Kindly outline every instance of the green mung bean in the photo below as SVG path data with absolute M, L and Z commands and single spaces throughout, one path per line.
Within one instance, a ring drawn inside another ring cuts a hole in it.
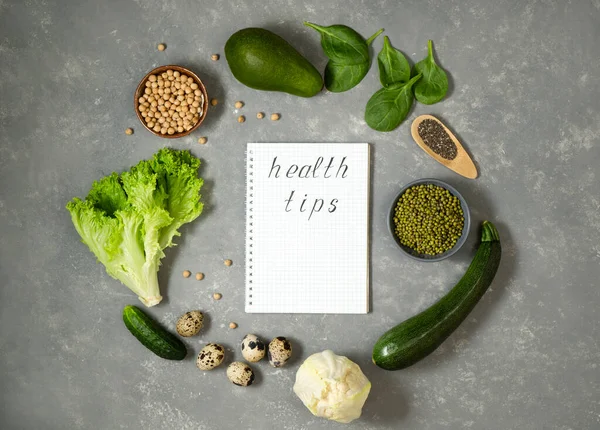
M 400 197 L 395 209 L 394 216 L 395 234 L 403 245 L 421 254 L 430 255 L 437 255 L 447 251 L 454 247 L 461 235 L 464 223 L 464 216 L 459 199 L 444 188 L 431 184 L 411 186 Z

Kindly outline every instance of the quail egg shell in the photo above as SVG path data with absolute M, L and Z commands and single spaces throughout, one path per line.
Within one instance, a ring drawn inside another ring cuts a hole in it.
M 269 344 L 268 349 L 268 355 L 269 363 L 274 367 L 280 367 L 286 364 L 292 354 L 292 347 L 290 342 L 284 337 L 275 337 Z
M 243 339 L 241 343 L 241 347 L 243 358 L 249 362 L 257 362 L 261 360 L 265 355 L 266 350 L 264 342 L 257 337 L 256 335 L 252 334 L 247 334 Z
M 201 349 L 198 355 L 196 362 L 197 367 L 202 370 L 211 370 L 222 364 L 225 355 L 225 351 L 223 347 L 219 344 L 209 343 Z
M 240 386 L 248 386 L 252 384 L 255 377 L 252 368 L 248 365 L 242 362 L 233 362 L 228 366 L 227 371 L 227 376 L 230 381 L 234 384 Z
M 203 315 L 199 310 L 195 310 L 186 313 L 179 318 L 176 325 L 176 329 L 179 334 L 184 337 L 189 337 L 198 334 L 203 326 Z

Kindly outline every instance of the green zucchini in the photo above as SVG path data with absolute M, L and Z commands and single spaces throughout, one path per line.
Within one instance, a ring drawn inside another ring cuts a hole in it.
M 145 346 L 159 357 L 171 360 L 183 360 L 187 353 L 185 345 L 174 335 L 163 328 L 140 309 L 136 306 L 128 305 L 123 310 L 123 320 L 126 326 L 133 335 Z
M 487 290 L 493 279 L 498 269 L 501 257 L 501 247 L 498 231 L 491 222 L 484 221 L 482 226 L 481 241 L 474 258 L 461 280 L 441 299 L 429 308 L 394 327 L 381 336 L 374 346 L 372 357 L 373 362 L 378 366 L 387 370 L 397 370 L 408 367 L 422 359 L 435 350 L 464 320 Z

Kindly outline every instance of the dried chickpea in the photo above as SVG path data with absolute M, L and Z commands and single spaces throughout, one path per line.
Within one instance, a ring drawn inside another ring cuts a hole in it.
M 231 266 L 233 262 L 231 261 L 233 260 L 227 259 L 225 260 L 224 261 L 224 265 L 229 267 L 230 266 Z
M 238 327 L 237 323 L 234 322 L 230 322 L 229 324 L 229 328 L 232 329 L 236 329 Z
M 156 82 L 157 80 L 157 76 L 155 75 L 150 75 L 148 79 L 149 79 L 150 82 Z
M 258 112 L 256 116 L 257 116 L 258 119 L 263 119 L 264 117 L 264 113 L 262 112 Z
M 204 279 L 205 275 L 201 272 L 197 272 L 195 276 L 196 280 L 200 280 L 199 281 Z
M 166 49 L 166 45 L 162 43 L 160 43 L 159 45 L 158 43 L 157 49 L 160 51 L 164 51 Z
M 245 122 L 245 118 L 242 114 L 241 116 L 239 116 L 237 120 L 239 124 L 240 123 L 244 123 Z
M 270 118 L 272 121 L 276 121 L 280 119 L 280 114 L 276 113 L 272 114 L 271 114 Z
M 213 299 L 216 300 L 220 300 L 222 298 L 222 294 L 218 293 L 213 293 Z
M 218 61 L 220 57 L 219 54 L 212 54 L 211 56 L 211 60 L 214 61 Z
M 183 277 L 185 278 L 189 278 L 191 276 L 191 272 L 188 270 L 184 270 L 183 273 Z
M 201 144 L 206 144 L 207 142 L 207 138 L 205 137 L 201 137 L 198 139 L 198 143 Z
M 128 135 L 132 135 L 133 133 L 133 129 L 131 128 L 127 128 L 125 131 L 126 134 Z
M 170 127 L 169 129 L 168 127 L 167 134 L 172 135 L 176 132 L 175 131 L 174 128 Z
M 194 90 L 198 89 L 198 84 L 194 82 L 194 84 L 193 82 L 190 86 L 192 90 Z
M 243 107 L 244 105 L 245 104 L 241 101 L 236 101 L 235 104 L 235 108 L 239 109 Z
M 212 106 L 216 106 L 218 104 L 218 100 L 216 98 L 212 98 L 214 99 L 211 99 L 210 103 Z

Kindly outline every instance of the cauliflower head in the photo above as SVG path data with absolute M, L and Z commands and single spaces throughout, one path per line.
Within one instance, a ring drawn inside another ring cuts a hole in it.
M 307 358 L 297 371 L 295 383 L 293 389 L 295 393 L 309 410 L 315 415 L 342 423 L 348 423 L 360 417 L 363 406 L 370 392 L 371 384 L 358 365 L 344 356 L 340 356 L 329 350 L 314 354 Z

